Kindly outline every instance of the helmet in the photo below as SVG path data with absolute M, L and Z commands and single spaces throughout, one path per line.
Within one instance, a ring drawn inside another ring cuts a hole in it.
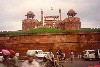
M 34 58 L 35 54 L 35 51 L 29 50 L 27 52 L 27 56 L 33 56 Z

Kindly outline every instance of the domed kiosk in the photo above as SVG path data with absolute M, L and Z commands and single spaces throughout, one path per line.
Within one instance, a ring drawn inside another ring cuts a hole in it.
M 68 16 L 68 18 L 66 18 L 63 20 L 64 24 L 65 24 L 64 29 L 69 30 L 78 30 L 82 27 L 81 26 L 80 18 L 74 16 L 77 14 L 73 9 L 70 9 L 67 14 Z
M 35 16 L 33 12 L 31 11 L 27 12 L 27 15 L 24 16 L 27 16 L 27 19 L 22 20 L 22 30 L 24 31 L 33 29 L 39 27 L 40 25 L 39 21 L 36 19 L 34 19 L 34 15 Z
M 35 15 L 34 14 L 32 11 L 27 12 L 27 15 L 24 16 L 27 16 L 27 19 L 32 18 L 33 19 Z
M 70 17 L 74 17 L 77 13 L 72 9 L 70 9 L 67 14 L 69 18 L 70 15 Z

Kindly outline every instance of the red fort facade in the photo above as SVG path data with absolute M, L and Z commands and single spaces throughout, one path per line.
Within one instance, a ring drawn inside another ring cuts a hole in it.
M 43 10 L 41 10 L 41 21 L 39 21 L 35 19 L 34 18 L 35 15 L 34 14 L 32 11 L 27 12 L 27 15 L 24 15 L 28 17 L 27 18 L 23 20 L 22 21 L 22 30 L 24 31 L 36 28 L 40 27 L 44 27 L 57 28 L 63 30 L 77 30 L 81 29 L 81 25 L 80 18 L 74 16 L 77 14 L 73 9 L 70 9 L 67 14 L 68 16 L 68 17 L 62 20 L 61 17 L 61 9 L 59 9 L 59 15 L 52 15 L 44 16 L 43 14 Z

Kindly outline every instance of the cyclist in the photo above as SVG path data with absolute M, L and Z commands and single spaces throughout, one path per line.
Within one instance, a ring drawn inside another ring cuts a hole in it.
M 46 57 L 47 58 L 47 62 L 45 63 L 44 67 L 64 67 L 62 64 L 59 63 L 59 61 L 57 60 L 57 55 L 55 55 L 55 58 L 54 55 L 53 55 L 52 50 L 50 48 L 49 51 L 50 53 L 47 54 L 48 57 Z M 44 58 L 45 58 L 45 57 Z
M 47 61 L 45 63 L 45 67 L 50 67 L 54 66 L 54 55 L 51 48 L 50 50 L 49 48 L 49 52 L 46 57 Z

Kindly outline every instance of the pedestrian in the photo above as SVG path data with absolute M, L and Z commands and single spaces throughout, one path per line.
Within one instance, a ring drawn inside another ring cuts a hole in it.
M 16 55 L 11 58 L 12 64 L 11 62 L 12 66 L 19 66 L 19 61 L 17 57 L 16 56 Z
M 71 49 L 70 55 L 71 63 L 73 63 L 74 57 L 74 53 Z
M 40 67 L 39 63 L 36 61 L 35 56 L 35 51 L 27 51 L 27 60 L 22 63 L 21 67 Z
M 16 53 L 15 56 L 16 65 L 19 66 L 19 53 Z
M 16 54 L 14 50 L 11 49 L 9 50 L 10 54 L 10 60 L 9 58 L 10 62 L 10 66 L 18 66 L 17 61 L 17 57 L 14 55 Z

